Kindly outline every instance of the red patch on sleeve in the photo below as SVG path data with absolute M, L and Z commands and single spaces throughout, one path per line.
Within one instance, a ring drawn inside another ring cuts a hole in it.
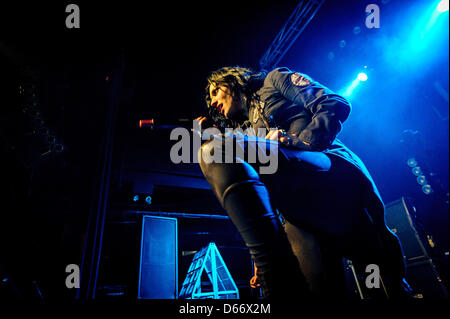
M 291 76 L 291 81 L 294 85 L 299 86 L 306 86 L 310 85 L 310 80 L 298 73 L 293 73 Z

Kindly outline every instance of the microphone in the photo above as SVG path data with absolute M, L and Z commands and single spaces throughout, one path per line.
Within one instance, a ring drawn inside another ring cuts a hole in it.
M 171 130 L 177 128 L 177 127 L 192 128 L 193 122 L 193 120 L 184 118 L 172 120 L 171 119 L 170 124 L 159 124 L 160 121 L 156 120 L 152 118 L 153 119 L 147 119 L 139 120 L 139 125 L 138 123 L 139 128 L 147 128 L 153 130 Z

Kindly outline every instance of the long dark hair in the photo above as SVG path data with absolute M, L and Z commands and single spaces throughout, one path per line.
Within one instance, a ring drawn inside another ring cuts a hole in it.
M 205 99 L 209 117 L 212 122 L 220 129 L 223 129 L 227 127 L 238 127 L 243 125 L 243 119 L 228 119 L 215 108 L 211 108 L 211 99 L 209 93 L 209 89 L 212 84 L 216 86 L 224 86 L 228 87 L 233 95 L 242 93 L 244 96 L 247 103 L 245 107 L 249 108 L 251 104 L 256 102 L 258 98 L 256 93 L 262 86 L 267 73 L 263 72 L 255 72 L 248 68 L 236 66 L 232 67 L 223 67 L 215 71 L 211 72 L 207 80 Z

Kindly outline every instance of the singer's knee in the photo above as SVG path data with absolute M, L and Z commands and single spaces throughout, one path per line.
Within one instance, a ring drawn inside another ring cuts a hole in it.
M 199 162 L 202 172 L 210 185 L 217 194 L 221 195 L 228 186 L 245 180 L 254 180 L 259 181 L 260 179 L 258 174 L 251 165 L 237 158 L 233 163 L 225 163 L 218 161 L 211 160 L 208 156 L 212 153 L 220 151 L 220 149 L 216 148 L 212 140 L 202 145 L 198 153 Z
M 216 151 L 217 152 L 214 140 L 213 140 L 205 142 L 205 143 L 200 147 L 197 155 L 198 157 L 198 161 L 201 169 L 206 178 L 208 179 L 208 175 L 210 175 L 210 171 L 212 166 L 214 157 L 214 152 Z

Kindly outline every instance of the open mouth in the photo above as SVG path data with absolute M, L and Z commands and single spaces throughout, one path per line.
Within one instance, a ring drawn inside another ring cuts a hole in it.
M 224 104 L 221 104 L 217 106 L 217 109 L 219 113 L 222 113 L 223 105 Z

